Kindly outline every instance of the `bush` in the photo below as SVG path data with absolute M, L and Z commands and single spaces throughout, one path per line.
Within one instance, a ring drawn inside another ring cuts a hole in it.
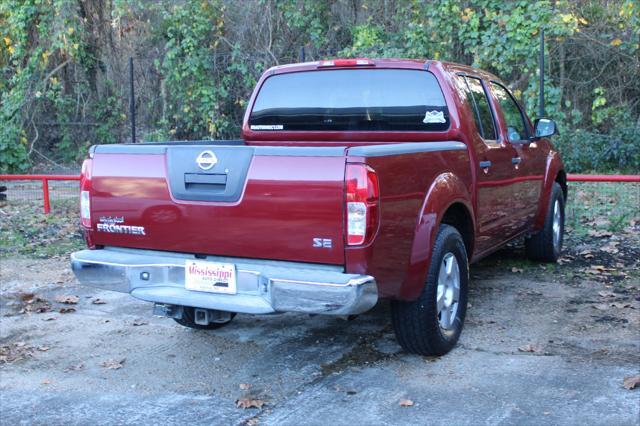
M 566 170 L 570 173 L 582 173 L 612 171 L 635 174 L 640 173 L 640 144 L 636 141 L 640 133 L 640 126 L 634 123 L 622 122 L 614 126 L 607 134 L 579 129 L 566 131 L 555 137 L 553 141 L 562 156 Z

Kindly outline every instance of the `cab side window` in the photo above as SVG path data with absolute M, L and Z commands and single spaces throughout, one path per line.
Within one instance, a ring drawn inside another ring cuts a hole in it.
M 491 85 L 491 90 L 498 101 L 507 127 L 507 133 L 509 141 L 518 141 L 527 139 L 528 137 L 527 127 L 521 109 L 506 88 L 496 83 L 492 82 Z
M 475 123 L 479 133 L 484 140 L 496 140 L 497 136 L 493 117 L 487 96 L 480 79 L 473 77 L 459 75 L 458 85 L 464 94 L 474 114 Z

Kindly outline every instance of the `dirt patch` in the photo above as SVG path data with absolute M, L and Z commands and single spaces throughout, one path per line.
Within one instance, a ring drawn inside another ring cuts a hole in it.
M 383 337 L 383 335 L 391 330 L 391 326 L 388 325 L 383 328 L 373 333 L 363 336 L 358 337 L 356 344 L 352 349 L 345 353 L 337 361 L 321 364 L 321 377 L 326 377 L 332 374 L 341 372 L 349 368 L 366 367 L 371 366 L 378 362 L 391 359 L 397 355 L 393 353 L 387 353 L 380 351 L 375 344 Z

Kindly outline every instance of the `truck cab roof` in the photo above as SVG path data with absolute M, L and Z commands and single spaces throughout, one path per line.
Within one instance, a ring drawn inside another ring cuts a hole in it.
M 485 76 L 486 78 L 499 81 L 498 77 L 486 71 L 470 66 L 453 62 L 428 59 L 386 58 L 368 59 L 370 58 L 336 58 L 326 60 L 278 65 L 270 68 L 265 73 L 266 76 L 285 73 L 306 71 L 323 70 L 329 70 L 339 68 L 359 68 L 366 67 L 388 69 L 423 69 L 427 70 L 433 67 L 440 68 L 449 72 L 459 72 Z M 362 64 L 353 64 L 354 61 L 363 61 Z M 334 62 L 335 66 L 327 65 L 328 62 Z

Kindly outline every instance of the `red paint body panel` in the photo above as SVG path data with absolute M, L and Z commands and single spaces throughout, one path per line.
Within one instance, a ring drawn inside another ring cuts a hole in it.
M 409 299 L 418 295 L 429 263 L 434 229 L 446 208 L 452 199 L 470 200 L 471 188 L 470 168 L 467 151 L 450 151 L 446 152 L 412 154 L 370 158 L 366 162 L 377 172 L 380 181 L 381 203 L 381 218 L 378 233 L 373 243 L 365 247 L 346 248 L 346 272 L 369 274 L 376 277 L 381 296 Z M 440 211 L 440 215 L 434 214 L 436 210 Z M 438 179 L 443 176 L 449 176 L 444 179 Z M 435 181 L 438 187 L 433 188 Z
M 252 258 L 261 258 L 333 264 L 342 264 L 344 260 L 343 237 L 343 203 L 345 162 L 343 157 L 281 157 L 255 156 L 252 161 L 242 197 L 238 203 L 218 203 L 175 200 L 171 195 L 166 178 L 165 155 L 96 154 L 94 158 L 92 206 L 92 220 L 94 228 L 101 216 L 110 217 L 125 216 L 127 225 L 144 226 L 146 235 L 117 234 L 91 231 L 92 242 L 97 245 L 129 247 Z M 333 239 L 333 249 L 312 249 L 312 240 L 316 237 Z
M 345 272 L 367 274 L 376 277 L 380 296 L 404 300 L 414 300 L 421 291 L 431 257 L 431 251 L 439 225 L 448 208 L 455 204 L 463 207 L 469 216 L 472 233 L 468 256 L 474 261 L 497 249 L 516 236 L 539 229 L 552 184 L 564 167 L 549 140 L 541 139 L 525 144 L 509 143 L 499 104 L 492 95 L 489 99 L 499 133 L 497 141 L 484 141 L 478 134 L 471 109 L 455 84 L 456 74 L 463 73 L 481 78 L 484 84 L 499 80 L 491 74 L 465 66 L 429 60 L 428 69 L 440 83 L 449 111 L 450 128 L 440 132 L 354 131 L 251 131 L 247 123 L 257 95 L 266 79 L 275 74 L 304 71 L 324 72 L 331 69 L 315 62 L 272 68 L 261 77 L 249 102 L 242 129 L 243 138 L 248 146 L 334 146 L 347 147 L 414 142 L 457 141 L 465 144 L 467 149 L 365 157 L 348 154 L 330 157 L 253 156 L 243 194 L 237 203 L 184 202 L 172 198 L 167 183 L 166 160 L 163 155 L 96 155 L 94 159 L 92 210 L 94 225 L 100 216 L 126 215 L 128 224 L 145 226 L 148 235 L 104 234 L 90 231 L 90 240 L 95 244 L 146 248 L 150 249 L 344 265 Z M 380 188 L 380 222 L 376 235 L 367 246 L 344 247 L 344 171 L 347 162 L 366 163 L 377 173 Z M 425 62 L 404 60 L 373 60 L 373 67 L 425 70 Z M 312 238 L 332 238 L 333 249 L 312 248 Z M 481 161 L 492 161 L 492 166 L 486 171 L 478 166 Z M 518 165 L 511 161 L 516 156 L 522 160 Z

